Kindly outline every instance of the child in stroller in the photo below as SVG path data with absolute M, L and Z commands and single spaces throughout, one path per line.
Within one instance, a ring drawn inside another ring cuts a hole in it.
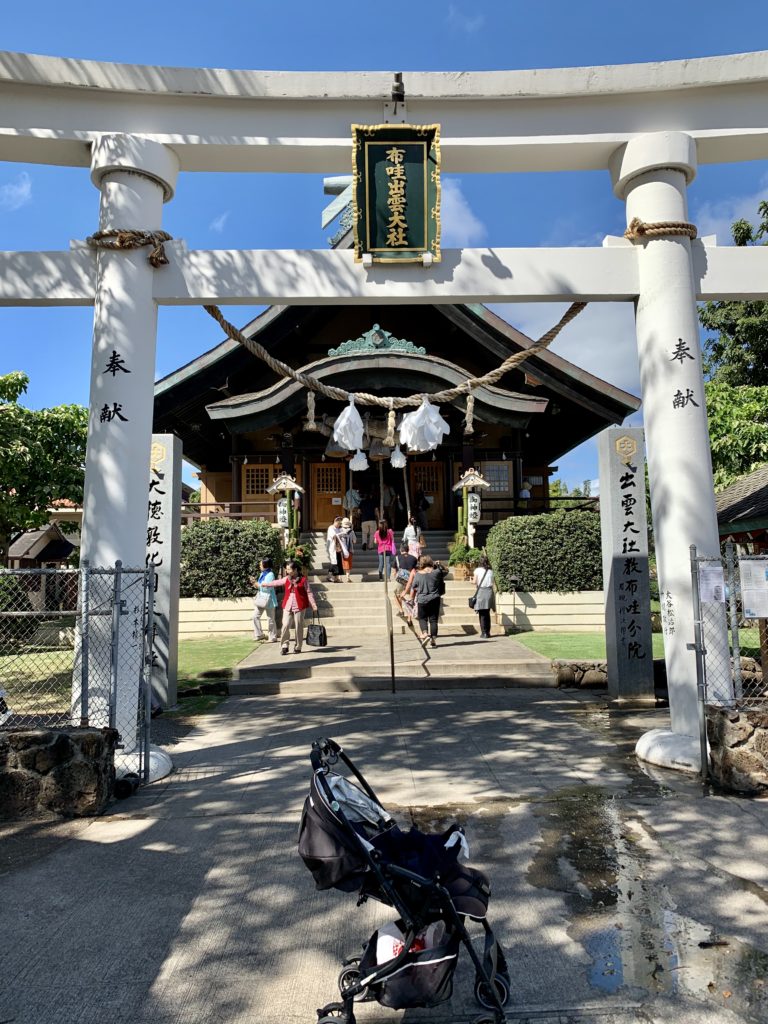
M 375 1000 L 390 1008 L 432 1007 L 450 998 L 460 945 L 464 944 L 475 967 L 475 997 L 487 1013 L 472 1024 L 504 1024 L 504 1006 L 509 998 L 510 982 L 505 956 L 486 918 L 491 886 L 483 873 L 460 863 L 468 848 L 462 828 L 455 824 L 442 834 L 426 834 L 415 828 L 403 833 L 382 805 L 363 776 L 337 742 L 324 737 L 313 742 L 310 757 L 313 771 L 310 793 L 305 802 L 299 832 L 299 853 L 315 879 L 317 889 L 335 888 L 345 892 L 359 891 L 359 905 L 370 897 L 394 908 L 399 920 L 375 932 L 364 947 L 363 955 L 345 960 L 338 981 L 342 1001 L 330 1003 L 318 1010 L 318 1024 L 355 1024 L 354 1002 Z M 482 959 L 474 948 L 464 923 L 466 917 L 481 922 L 486 934 Z M 359 785 L 332 768 L 341 762 Z

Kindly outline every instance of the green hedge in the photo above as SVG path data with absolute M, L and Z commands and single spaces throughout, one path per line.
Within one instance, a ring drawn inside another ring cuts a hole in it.
M 600 523 L 599 516 L 593 512 L 560 510 L 552 513 L 510 518 L 495 525 L 489 532 L 486 545 L 499 591 L 514 590 L 513 576 L 519 578 L 518 589 L 528 592 L 567 592 L 602 589 L 602 569 Z
M 282 562 L 280 532 L 263 521 L 211 519 L 193 522 L 182 530 L 181 551 L 180 596 L 185 597 L 207 597 L 230 598 L 254 594 L 248 579 L 252 575 L 258 575 L 260 558 L 271 557 L 276 567 Z
M 32 609 L 22 577 L 14 574 L 0 571 L 0 612 L 18 612 L 31 611 Z M 9 617 L 0 620 L 0 646 L 10 641 L 16 642 L 30 639 L 34 633 L 37 625 L 36 621 L 24 618 Z

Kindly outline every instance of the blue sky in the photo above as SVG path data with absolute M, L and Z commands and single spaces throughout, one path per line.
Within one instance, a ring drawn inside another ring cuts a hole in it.
M 551 67 L 675 59 L 768 49 L 764 2 L 743 0 L 723 13 L 723 3 L 647 0 L 637 6 L 551 0 L 523 4 L 517 0 L 458 0 L 448 3 L 416 3 L 395 9 L 372 3 L 242 0 L 146 2 L 115 5 L 78 0 L 65 3 L 38 0 L 4 10 L 0 46 L 7 50 L 137 63 L 289 70 L 478 70 Z M 598 244 L 604 234 L 620 234 L 624 227 L 623 206 L 612 195 L 607 173 L 533 175 L 472 175 L 445 178 L 444 245 L 510 246 Z M 166 206 L 164 228 L 195 248 L 314 248 L 327 244 L 319 217 L 325 202 L 321 175 L 184 175 L 180 179 L 176 198 Z M 90 309 L 0 309 L 0 373 L 22 368 L 32 379 L 26 402 L 35 407 L 88 400 L 91 310 Z M 95 229 L 99 197 L 85 170 L 0 163 L 0 249 L 61 249 Z M 638 394 L 632 311 L 630 304 L 590 306 L 556 343 L 555 351 L 621 387 Z M 728 225 L 738 216 L 753 217 L 768 184 L 768 162 L 702 167 L 690 190 L 691 216 L 702 234 L 716 232 L 722 245 L 729 240 Z M 217 328 L 202 310 L 162 308 L 159 317 L 157 376 L 166 374 L 221 340 Z M 562 306 L 508 306 L 495 308 L 519 328 L 536 337 L 558 319 Z M 560 474 L 571 486 L 597 475 L 596 447 L 589 442 L 560 462 Z M 245 322 L 254 311 L 242 308 L 236 318 Z

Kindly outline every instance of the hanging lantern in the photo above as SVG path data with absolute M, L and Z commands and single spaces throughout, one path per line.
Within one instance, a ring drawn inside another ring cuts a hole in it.
M 336 458 L 344 458 L 348 456 L 349 452 L 346 448 L 338 443 L 331 437 L 328 442 L 325 451 L 325 456 Z
M 390 457 L 390 450 L 380 439 L 373 439 L 369 448 L 368 457 L 371 461 L 382 461 Z
M 440 414 L 439 409 L 430 403 L 428 397 L 424 396 L 421 407 L 416 410 L 404 416 L 399 429 L 401 443 L 407 444 L 410 451 L 416 452 L 433 451 L 439 444 L 445 435 L 449 433 L 450 427 Z
M 401 451 L 399 443 L 395 447 L 390 458 L 390 462 L 393 468 L 397 469 L 401 469 L 405 467 L 407 462 L 407 456 Z
M 368 461 L 364 452 L 358 449 L 352 459 L 350 460 L 349 465 L 350 470 L 354 472 L 362 472 L 368 469 L 369 467 Z
M 333 439 L 349 451 L 362 449 L 363 445 L 364 425 L 361 417 L 355 406 L 355 394 L 349 394 L 349 406 L 344 409 L 334 423 L 333 432 Z

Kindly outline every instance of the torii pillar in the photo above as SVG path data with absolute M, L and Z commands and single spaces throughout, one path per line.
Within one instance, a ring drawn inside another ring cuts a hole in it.
M 110 568 L 119 559 L 125 568 L 144 568 L 146 555 L 147 511 L 155 368 L 157 309 L 153 296 L 153 268 L 148 261 L 148 248 L 98 252 L 93 337 L 81 555 L 94 568 Z M 163 203 L 173 197 L 179 166 L 178 158 L 169 148 L 153 141 L 130 135 L 106 134 L 92 145 L 91 178 L 100 191 L 99 230 L 117 229 L 157 230 L 161 227 Z M 117 682 L 116 725 L 130 753 L 136 740 L 139 674 L 130 655 L 122 660 Z M 93 724 L 103 725 L 105 684 L 103 668 L 94 673 L 90 715 Z
M 690 239 L 683 234 L 638 241 L 639 293 L 636 308 L 636 329 L 659 585 L 672 612 L 664 637 L 672 731 L 655 729 L 641 736 L 636 748 L 639 758 L 658 765 L 692 771 L 700 769 L 699 733 L 695 653 L 686 648 L 694 637 L 689 545 L 694 544 L 702 554 L 717 555 L 719 547 Z M 688 221 L 687 186 L 697 173 L 695 140 L 681 132 L 662 132 L 637 136 L 614 153 L 610 164 L 615 194 L 626 202 L 627 223 L 636 217 L 647 223 Z M 727 666 L 727 635 L 724 639 Z

